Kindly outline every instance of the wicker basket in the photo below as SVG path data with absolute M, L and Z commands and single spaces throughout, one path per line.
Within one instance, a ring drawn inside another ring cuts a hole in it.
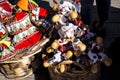
M 13 79 L 21 79 L 27 77 L 33 73 L 32 68 L 29 68 L 30 62 L 31 64 L 32 57 L 27 58 L 23 59 L 22 59 L 17 62 L 9 63 L 0 63 L 0 70 L 6 78 Z
M 57 70 L 56 66 L 54 66 L 48 67 L 48 69 L 51 80 L 97 80 L 98 76 L 98 74 L 99 72 L 94 74 L 90 72 L 90 71 L 85 69 L 85 66 L 78 63 L 74 61 L 68 60 L 69 61 L 64 61 L 61 63 L 59 64 L 73 64 L 81 68 L 81 70 L 70 71 L 68 72 L 69 71 L 62 73 L 58 70 Z
M 11 58 L 0 62 L 0 70 L 2 74 L 3 72 L 3 74 L 6 78 L 13 79 L 20 79 L 25 78 L 32 74 L 33 72 L 32 68 L 30 68 L 31 62 L 33 59 L 34 61 L 34 55 L 40 52 L 45 44 L 49 41 L 49 39 L 45 37 L 43 37 L 38 43 L 31 47 L 23 51 L 20 52 L 22 53 L 16 53 L 16 55 L 12 57 Z
M 9 59 L 2 61 L 0 61 L 0 65 L 2 63 L 14 63 L 20 61 L 22 60 L 20 59 L 28 58 L 35 55 L 36 54 L 40 52 L 41 52 L 41 51 L 43 47 L 49 40 L 48 38 L 44 37 L 40 40 L 40 41 L 31 47 L 28 48 L 22 51 L 16 52 L 16 55 L 12 57 Z

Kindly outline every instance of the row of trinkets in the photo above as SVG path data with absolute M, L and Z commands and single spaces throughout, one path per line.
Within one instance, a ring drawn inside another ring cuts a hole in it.
M 73 66 L 66 64 L 68 65 L 58 65 L 65 61 L 70 60 L 77 62 L 80 64 L 84 65 L 86 68 L 90 68 L 91 66 L 91 72 L 96 73 L 98 72 L 98 62 L 102 62 L 105 63 L 106 66 L 110 66 L 112 62 L 112 61 L 107 55 L 105 52 L 103 44 L 103 42 L 102 38 L 97 36 L 90 28 L 87 24 L 84 24 L 84 22 L 82 22 L 80 14 L 81 10 L 81 5 L 80 0 L 73 0 L 72 2 L 66 1 L 61 0 L 59 4 L 54 0 L 55 4 L 54 6 L 53 4 L 53 10 L 55 10 L 56 14 L 52 17 L 52 21 L 54 24 L 56 31 L 55 35 L 56 34 L 58 34 L 57 36 L 50 44 L 46 49 L 46 50 L 42 56 L 43 58 L 43 63 L 44 67 L 52 67 L 56 66 L 59 72 L 60 71 L 61 73 L 72 70 L 77 70 L 78 68 L 72 65 Z M 54 37 L 54 34 L 53 35 Z
M 46 51 L 43 50 L 42 56 L 43 60 L 43 63 L 44 67 L 56 66 L 62 62 L 68 60 L 72 60 L 84 65 L 85 66 L 90 67 L 88 66 L 92 66 L 91 71 L 94 73 L 98 72 L 96 67 L 96 71 L 93 69 L 97 62 L 104 62 L 106 66 L 110 66 L 112 62 L 112 61 L 106 54 L 102 43 L 102 39 L 95 34 L 95 33 L 91 31 L 88 25 L 84 24 L 81 19 L 80 15 L 81 9 L 81 5 L 80 0 L 72 0 L 72 2 L 66 1 L 61 0 L 59 5 L 55 0 L 52 0 L 56 3 L 53 7 L 54 13 L 55 11 L 54 15 L 50 13 L 47 9 L 40 7 L 37 3 L 32 0 L 20 0 L 16 5 L 12 5 L 6 0 L 2 0 L 0 3 L 0 24 L 1 22 L 0 31 L 0 59 L 1 63 L 10 59 L 14 56 L 19 53 L 20 54 L 27 50 L 28 52 L 23 53 L 25 54 L 29 53 L 31 54 L 38 53 L 38 49 L 39 51 L 41 49 L 36 47 L 40 47 L 42 46 L 49 41 L 48 45 L 45 49 Z M 67 65 L 61 65 L 63 66 L 59 66 L 60 71 L 63 72 L 67 71 L 65 67 L 65 66 L 70 67 Z M 41 42 L 39 42 L 45 35 L 48 39 Z M 70 65 L 71 70 L 76 69 L 75 67 Z M 32 46 L 37 45 L 39 46 L 35 47 Z M 21 56 L 19 56 L 15 58 L 17 59 Z M 6 3 L 7 9 L 6 8 L 6 7 L 4 7 Z M 19 69 L 16 71 L 19 72 Z M 24 61 L 22 61 L 25 65 Z M 22 4 L 25 3 L 24 5 Z M 20 75 L 22 74 L 17 74 Z

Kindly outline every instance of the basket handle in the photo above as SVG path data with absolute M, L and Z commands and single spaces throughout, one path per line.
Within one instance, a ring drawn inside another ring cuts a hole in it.
M 74 64 L 78 66 L 84 71 L 85 71 L 85 66 L 75 61 L 71 60 L 66 60 L 60 63 L 61 64 Z

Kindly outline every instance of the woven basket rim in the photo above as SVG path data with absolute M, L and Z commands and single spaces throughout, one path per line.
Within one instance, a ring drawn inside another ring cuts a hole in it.
M 43 46 L 49 41 L 49 39 L 45 37 L 44 37 L 38 42 L 36 44 L 29 48 L 29 49 L 26 49 L 22 52 L 21 53 L 16 53 L 16 55 L 14 55 L 14 57 L 16 56 L 22 55 L 21 57 L 18 57 L 18 59 L 12 57 L 8 59 L 3 61 L 0 61 L 0 65 L 1 63 L 15 63 L 21 61 L 22 59 L 24 59 L 24 58 L 28 58 L 38 53 L 42 50 Z M 32 50 L 33 48 L 35 48 L 35 50 Z M 13 60 L 9 60 L 13 58 Z M 28 53 L 28 54 L 27 53 Z M 27 54 L 27 55 L 26 54 Z
M 66 60 L 68 61 L 64 61 L 59 64 L 74 64 L 80 67 L 81 67 L 82 70 L 78 71 L 80 70 L 76 70 L 76 72 L 74 71 L 67 72 L 61 73 L 58 71 L 57 73 L 55 67 L 53 66 L 48 67 L 49 74 L 51 78 L 51 79 L 55 77 L 60 77 L 64 78 L 65 77 L 69 77 L 73 78 L 77 76 L 85 77 L 88 73 L 88 71 L 86 71 L 83 65 L 71 60 Z

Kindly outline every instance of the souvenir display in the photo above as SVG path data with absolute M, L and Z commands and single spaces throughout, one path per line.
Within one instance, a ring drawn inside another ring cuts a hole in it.
M 13 79 L 19 79 L 27 77 L 33 73 L 32 67 L 28 67 L 30 66 L 32 61 L 37 60 L 34 55 L 39 54 L 43 56 L 37 56 L 43 61 L 39 61 L 43 64 L 39 66 L 41 66 L 47 68 L 50 76 L 51 80 L 96 80 L 96 73 L 97 75 L 99 73 L 100 63 L 104 63 L 106 66 L 110 66 L 112 63 L 112 61 L 107 54 L 104 48 L 103 43 L 103 38 L 99 37 L 90 29 L 89 25 L 85 24 L 81 19 L 80 12 L 81 14 L 81 0 L 76 0 L 68 1 L 60 0 L 60 4 L 55 0 L 52 1 L 56 4 L 53 4 L 52 8 L 55 12 L 55 14 L 51 14 L 46 8 L 42 7 L 41 7 L 33 0 L 19 0 L 17 4 L 13 6 L 6 0 L 0 0 L 0 70 L 6 78 Z M 89 79 L 90 77 L 91 76 L 95 77 L 94 79 Z M 37 65 L 33 65 L 31 66 L 35 66 Z

